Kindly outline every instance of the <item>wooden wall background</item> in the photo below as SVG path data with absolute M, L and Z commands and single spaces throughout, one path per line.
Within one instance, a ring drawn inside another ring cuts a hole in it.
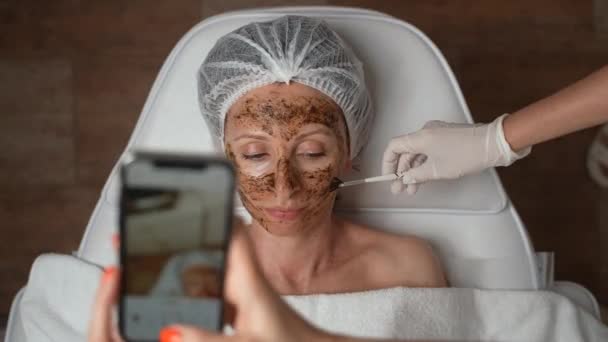
M 405 1 L 353 0 L 282 1 L 278 0 L 86 1 L 70 0 L 38 1 L 0 0 L 0 233 L 0 316 L 8 313 L 11 299 L 26 281 L 31 263 L 37 255 L 47 252 L 69 253 L 76 249 L 105 179 L 127 140 L 158 70 L 175 43 L 192 26 L 209 15 L 246 7 L 284 5 L 340 5 L 372 8 L 408 21 L 422 29 L 440 48 L 453 68 L 476 120 L 488 121 L 505 112 L 511 112 L 583 77 L 608 62 L 608 7 L 606 0 L 468 1 L 409 0 Z M 556 251 L 556 278 L 579 282 L 589 288 L 604 304 L 608 302 L 608 195 L 590 181 L 585 168 L 586 151 L 596 131 L 592 129 L 536 147 L 532 156 L 499 173 L 525 224 L 537 249 Z

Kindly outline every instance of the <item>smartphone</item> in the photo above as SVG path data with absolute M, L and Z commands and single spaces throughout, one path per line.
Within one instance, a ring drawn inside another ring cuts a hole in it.
M 195 325 L 208 330 L 220 331 L 223 324 L 223 285 L 226 254 L 232 225 L 235 178 L 232 165 L 226 159 L 188 154 L 174 154 L 138 151 L 130 153 L 120 168 L 122 184 L 120 206 L 120 249 L 121 281 L 119 301 L 119 325 L 121 334 L 126 341 L 158 341 L 159 332 L 165 326 L 178 323 Z

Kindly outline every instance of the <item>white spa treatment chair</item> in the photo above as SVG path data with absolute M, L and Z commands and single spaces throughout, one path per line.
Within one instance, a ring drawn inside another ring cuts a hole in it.
M 177 44 L 165 62 L 151 90 L 125 151 L 134 148 L 203 152 L 213 152 L 212 139 L 198 107 L 196 73 L 206 55 L 220 36 L 253 21 L 263 21 L 287 14 L 308 15 L 322 18 L 350 44 L 364 65 L 366 81 L 371 93 L 376 114 L 369 142 L 356 162 L 360 171 L 353 171 L 352 178 L 380 175 L 382 151 L 391 137 L 417 130 L 427 121 L 435 119 L 456 122 L 472 122 L 472 117 L 453 73 L 437 47 L 420 31 L 406 22 L 378 12 L 358 9 L 331 7 L 283 7 L 231 12 L 206 19 L 190 30 Z M 550 254 L 535 253 L 525 229 L 513 205 L 509 200 L 494 169 L 453 181 L 442 181 L 425 184 L 415 196 L 392 196 L 388 183 L 347 188 L 340 191 L 336 209 L 339 214 L 383 230 L 420 236 L 430 241 L 441 258 L 451 286 L 487 289 L 550 289 L 565 295 L 598 318 L 598 305 L 590 292 L 578 285 L 568 282 L 552 282 L 552 259 Z M 119 159 L 107 180 L 79 247 L 74 256 L 101 266 L 117 263 L 110 241 L 118 225 Z M 24 341 L 20 309 L 23 288 L 14 299 L 9 320 L 6 341 Z M 242 206 L 237 212 L 246 214 Z

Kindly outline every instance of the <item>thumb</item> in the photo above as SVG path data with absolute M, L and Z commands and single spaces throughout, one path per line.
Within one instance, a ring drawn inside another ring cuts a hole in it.
M 113 332 L 114 328 L 112 318 L 112 310 L 117 298 L 119 285 L 119 269 L 116 267 L 107 267 L 105 270 L 101 279 L 101 283 L 97 291 L 96 297 L 91 319 L 89 325 L 89 341 L 102 342 L 111 341 L 115 337 Z
M 414 168 L 418 167 L 423 164 L 428 158 L 424 155 L 418 154 L 420 155 L 416 155 L 412 162 L 412 167 L 410 168 Z M 404 186 L 406 186 L 406 193 L 409 195 L 413 195 L 417 192 L 420 185 L 421 184 L 409 184 L 407 185 L 400 183 Z
M 411 168 L 403 173 L 402 172 L 401 181 L 405 184 L 414 184 L 428 182 L 426 181 L 437 179 L 436 171 L 433 163 L 427 160 L 419 166 Z

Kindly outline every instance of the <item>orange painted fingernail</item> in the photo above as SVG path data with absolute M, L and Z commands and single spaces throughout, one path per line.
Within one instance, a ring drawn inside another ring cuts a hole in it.
M 114 233 L 116 234 L 113 234 L 111 239 L 112 241 L 112 245 L 114 249 L 118 249 L 120 245 L 120 237 L 118 233 Z
M 181 342 L 182 340 L 182 335 L 180 331 L 173 327 L 169 327 L 162 329 L 160 332 L 160 342 Z
M 113 266 L 111 266 L 106 268 L 105 267 L 103 277 L 102 279 L 104 282 L 109 280 L 110 279 L 115 275 L 117 271 L 117 267 Z

